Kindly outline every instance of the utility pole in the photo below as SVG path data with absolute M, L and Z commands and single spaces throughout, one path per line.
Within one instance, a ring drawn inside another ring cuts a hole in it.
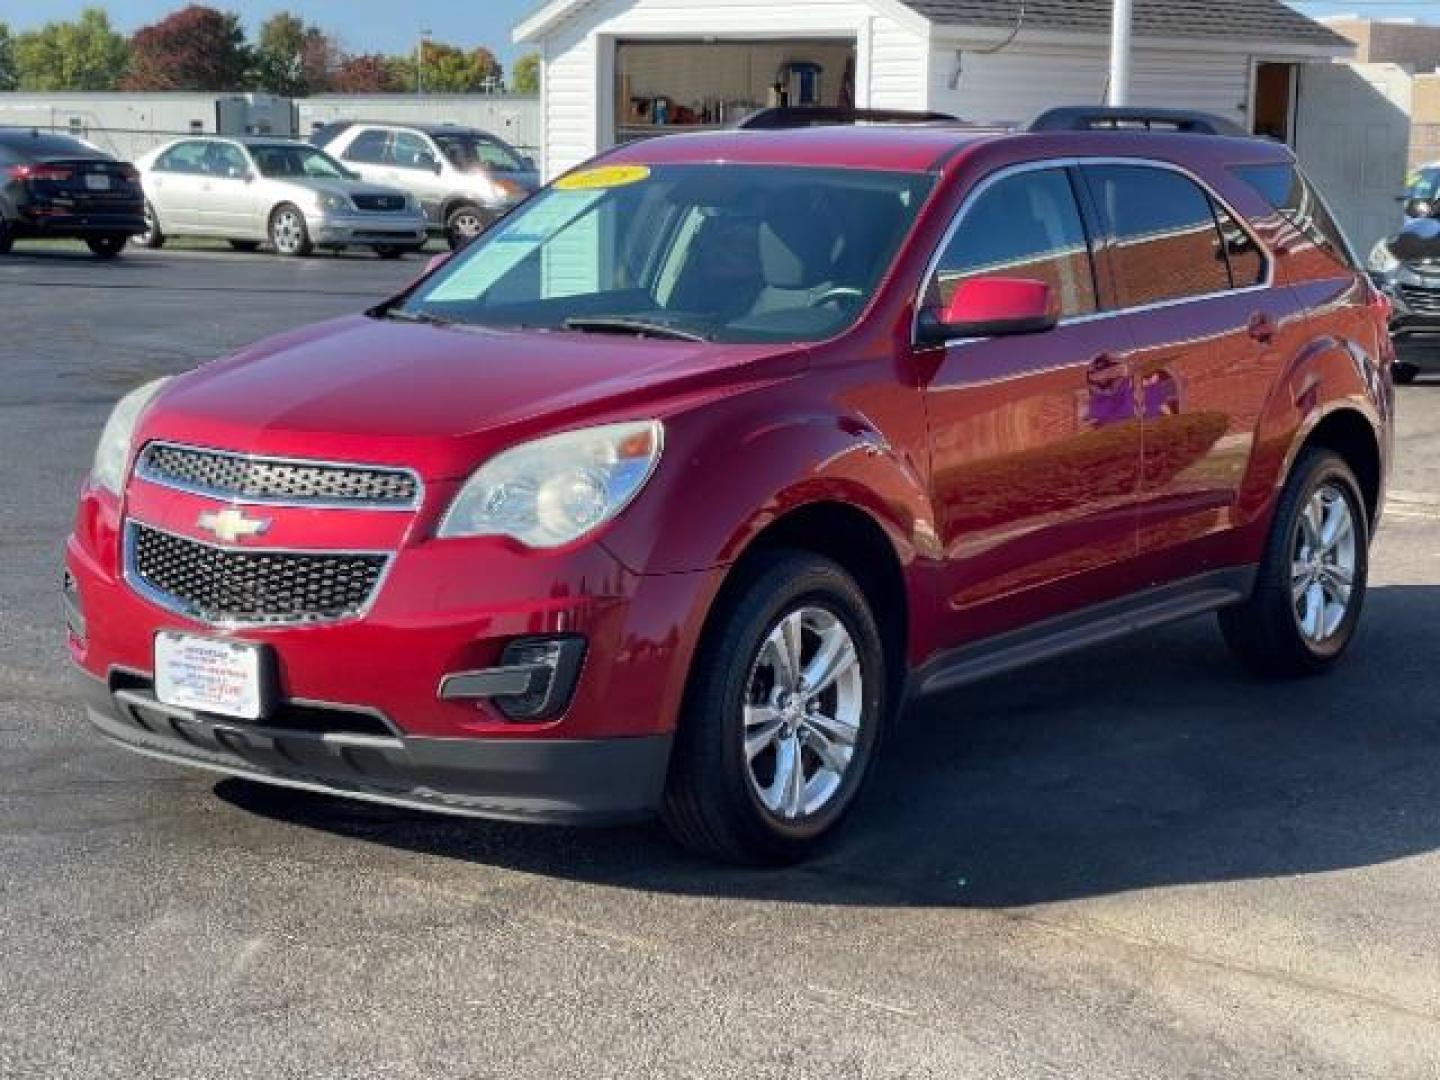
M 1132 0 L 1113 0 L 1110 55 L 1110 65 L 1107 102 L 1110 106 L 1123 107 L 1130 103 L 1131 45 L 1132 19 Z
M 425 59 L 425 46 L 431 35 L 431 30 L 422 28 L 417 46 L 416 57 L 416 91 L 418 97 L 424 94 L 423 72 Z

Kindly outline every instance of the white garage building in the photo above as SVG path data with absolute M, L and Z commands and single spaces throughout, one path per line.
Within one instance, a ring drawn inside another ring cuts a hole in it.
M 538 48 L 542 59 L 542 168 L 550 177 L 619 142 L 658 133 L 720 125 L 786 95 L 786 103 L 852 104 L 862 107 L 941 111 L 977 121 L 1026 121 L 1050 105 L 1103 102 L 1107 79 L 1110 0 L 640 0 L 546 0 L 515 28 L 515 40 Z M 1390 210 L 1403 175 L 1405 135 L 1387 117 L 1394 108 L 1368 100 L 1364 83 L 1334 81 L 1332 60 L 1351 55 L 1351 43 L 1276 0 L 1135 0 L 1132 100 L 1139 105 L 1185 107 L 1215 113 L 1293 143 L 1306 158 L 1308 142 L 1329 156 L 1310 167 L 1354 232 L 1365 233 L 1359 208 L 1379 200 Z M 1324 111 L 1305 109 L 1306 94 L 1324 99 Z M 1360 152 L 1376 158 L 1371 165 L 1356 165 Z

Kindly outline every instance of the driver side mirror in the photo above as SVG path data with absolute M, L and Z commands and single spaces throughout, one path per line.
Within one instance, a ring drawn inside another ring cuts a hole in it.
M 956 339 L 993 337 L 1040 333 L 1054 328 L 1060 319 L 1057 300 L 1048 283 L 1039 280 L 996 276 L 973 278 L 960 282 L 946 306 L 937 312 L 932 309 L 922 314 L 920 329 L 926 343 L 937 344 Z

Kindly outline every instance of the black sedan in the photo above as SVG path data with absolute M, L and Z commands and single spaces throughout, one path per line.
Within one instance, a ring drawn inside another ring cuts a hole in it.
M 119 254 L 130 236 L 145 232 L 144 198 L 137 171 L 130 164 L 121 162 L 86 144 L 67 136 L 25 128 L 0 128 L 0 255 L 8 252 L 16 239 L 28 237 L 78 238 L 84 240 L 95 255 L 105 259 Z

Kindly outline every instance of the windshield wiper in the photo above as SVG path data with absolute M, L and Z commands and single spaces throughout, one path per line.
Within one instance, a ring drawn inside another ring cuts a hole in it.
M 456 325 L 454 320 L 422 310 L 417 311 L 395 306 L 386 309 L 380 313 L 380 317 L 392 320 L 440 326 L 447 326 Z
M 584 332 L 623 334 L 703 343 L 710 340 L 707 335 L 691 330 L 679 328 L 663 323 L 637 318 L 621 316 L 577 316 L 567 318 L 564 324 L 567 329 Z

